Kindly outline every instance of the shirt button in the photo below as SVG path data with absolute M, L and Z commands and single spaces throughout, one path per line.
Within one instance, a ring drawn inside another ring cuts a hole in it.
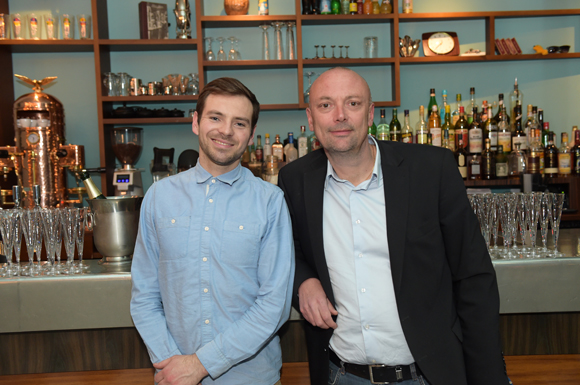
M 356 220 L 356 224 L 360 224 L 361 221 L 360 220 Z
M 370 328 L 369 325 L 365 325 L 364 328 L 367 330 Z
M 204 293 L 208 293 L 208 289 L 206 287 L 204 290 Z
M 363 287 L 361 290 L 362 293 L 365 293 L 366 291 L 365 287 L 364 289 Z
M 210 182 L 215 183 L 215 179 L 211 179 L 213 180 Z
M 239 227 L 240 230 L 243 230 L 244 227 L 241 225 Z
M 210 230 L 208 229 L 210 228 L 206 226 L 204 229 L 206 231 Z
M 210 322 L 207 318 L 205 321 L 205 324 L 209 324 Z
M 361 258 L 363 257 L 363 254 L 361 253 L 359 253 L 358 257 Z
M 175 223 L 175 219 L 172 219 L 171 222 L 173 225 Z
M 213 203 L 213 199 L 209 199 L 209 203 Z
M 201 260 L 205 262 L 207 261 L 207 258 L 205 257 Z

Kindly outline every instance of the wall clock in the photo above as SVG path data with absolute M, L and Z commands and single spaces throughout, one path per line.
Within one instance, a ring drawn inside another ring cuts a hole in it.
M 447 32 L 440 31 L 436 32 L 422 33 L 422 39 L 424 54 L 426 56 L 459 56 L 459 43 L 457 33 L 453 32 Z

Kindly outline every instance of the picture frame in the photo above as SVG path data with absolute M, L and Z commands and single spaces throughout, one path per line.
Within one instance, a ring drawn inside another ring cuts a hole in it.
M 168 17 L 167 4 L 148 2 L 139 2 L 139 14 L 140 36 L 141 39 L 168 39 L 168 26 L 169 28 Z

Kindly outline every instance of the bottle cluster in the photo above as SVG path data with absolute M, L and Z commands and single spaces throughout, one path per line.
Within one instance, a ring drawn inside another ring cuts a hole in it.
M 392 0 L 302 0 L 302 14 L 308 15 L 309 14 L 313 15 L 317 14 L 328 15 L 337 15 L 341 14 L 346 15 L 355 15 L 388 14 L 393 13 Z M 404 10 L 408 9 L 412 10 L 412 1 L 406 0 Z
M 560 149 L 556 147 L 555 133 L 550 130 L 549 122 L 544 122 L 543 110 L 531 105 L 527 105 L 527 115 L 524 123 L 522 111 L 523 94 L 519 89 L 516 78 L 513 92 L 509 95 L 510 107 L 504 103 L 504 94 L 499 94 L 497 103 L 489 103 L 484 100 L 480 110 L 475 101 L 475 87 L 470 88 L 470 102 L 467 108 L 463 106 L 461 93 L 456 95 L 456 106 L 453 110 L 447 102 L 447 90 L 442 91 L 442 106 L 437 103 L 435 89 L 430 89 L 430 98 L 426 118 L 424 105 L 419 107 L 420 117 L 414 128 L 409 125 L 408 110 L 405 110 L 405 119 L 402 129 L 397 117 L 397 110 L 393 109 L 393 117 L 390 123 L 386 122 L 384 108 L 380 111 L 381 117 L 378 125 L 373 124 L 369 129 L 369 134 L 374 136 L 379 140 L 388 140 L 432 145 L 446 148 L 454 152 L 459 170 L 463 178 L 472 180 L 517 177 L 524 173 L 543 174 L 548 177 L 580 175 L 580 133 L 574 125 L 572 134 L 573 148 L 569 148 L 567 132 L 562 133 Z

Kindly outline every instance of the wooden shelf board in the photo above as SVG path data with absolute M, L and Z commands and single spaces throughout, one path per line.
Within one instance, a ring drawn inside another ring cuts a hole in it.
M 258 26 L 264 24 L 269 24 L 275 21 L 297 21 L 296 15 L 236 15 L 234 16 L 202 16 L 199 18 L 203 27 L 208 28 L 238 27 L 247 27 Z
M 94 48 L 94 42 L 92 39 L 88 40 L 26 40 L 9 39 L 5 40 L 0 40 L 0 47 L 4 46 L 8 48 L 11 52 L 18 53 L 66 52 L 93 52 Z
M 104 96 L 100 99 L 104 102 L 158 102 L 187 101 L 196 101 L 198 97 L 197 95 L 168 95 L 154 96 L 144 95 L 142 96 Z
M 375 107 L 397 107 L 401 104 L 399 102 L 393 101 L 375 101 L 374 103 Z
M 109 118 L 103 119 L 103 124 L 121 125 L 150 124 L 183 124 L 192 122 L 192 117 L 172 117 L 156 118 L 129 118 L 123 119 Z
M 170 50 L 187 50 L 196 49 L 199 43 L 198 39 L 153 39 L 155 40 L 147 39 L 101 39 L 97 41 L 100 47 L 107 47 L 111 51 L 147 51 Z
M 337 24 L 354 24 L 377 23 L 394 20 L 395 16 L 392 14 L 366 15 L 299 15 L 297 19 L 302 20 L 302 25 L 314 25 Z
M 488 187 L 509 186 L 520 186 L 521 184 L 519 178 L 512 179 L 512 178 L 506 179 L 482 180 L 463 180 L 466 187 Z
M 433 21 L 455 19 L 455 20 L 468 19 L 484 19 L 489 17 L 500 18 L 516 18 L 535 17 L 558 16 L 567 16 L 580 14 L 580 9 L 562 9 L 558 10 L 509 11 L 479 12 L 454 12 L 432 13 L 422 13 L 400 14 L 398 16 L 400 22 Z
M 474 56 L 450 56 L 418 57 L 402 57 L 398 59 L 402 65 L 411 64 L 439 63 L 458 62 L 474 62 L 497 61 L 508 61 L 531 60 L 544 60 L 557 59 L 580 58 L 580 53 L 568 53 L 566 54 L 550 54 L 546 55 L 536 54 L 512 55 L 496 55 Z
M 580 58 L 580 53 L 569 53 L 565 54 L 550 54 L 546 55 L 536 54 L 510 55 L 486 55 L 485 58 L 486 61 L 507 61 L 514 60 L 512 61 L 523 60 L 540 60 L 561 59 Z
M 375 58 L 371 59 L 363 58 L 351 58 L 347 59 L 343 58 L 342 59 L 336 58 L 334 59 L 330 58 L 328 59 L 303 59 L 304 66 L 326 67 L 331 66 L 339 65 L 356 66 L 372 66 L 382 64 L 390 64 L 395 62 L 395 58 Z
M 260 109 L 261 111 L 270 110 L 297 110 L 302 109 L 302 108 L 299 103 L 293 103 L 289 104 L 262 104 L 260 105 Z
M 233 67 L 243 67 L 247 69 L 293 68 L 297 68 L 298 64 L 298 60 L 246 60 L 224 61 L 205 61 L 204 59 L 203 66 L 208 70 L 219 70 L 230 69 Z

